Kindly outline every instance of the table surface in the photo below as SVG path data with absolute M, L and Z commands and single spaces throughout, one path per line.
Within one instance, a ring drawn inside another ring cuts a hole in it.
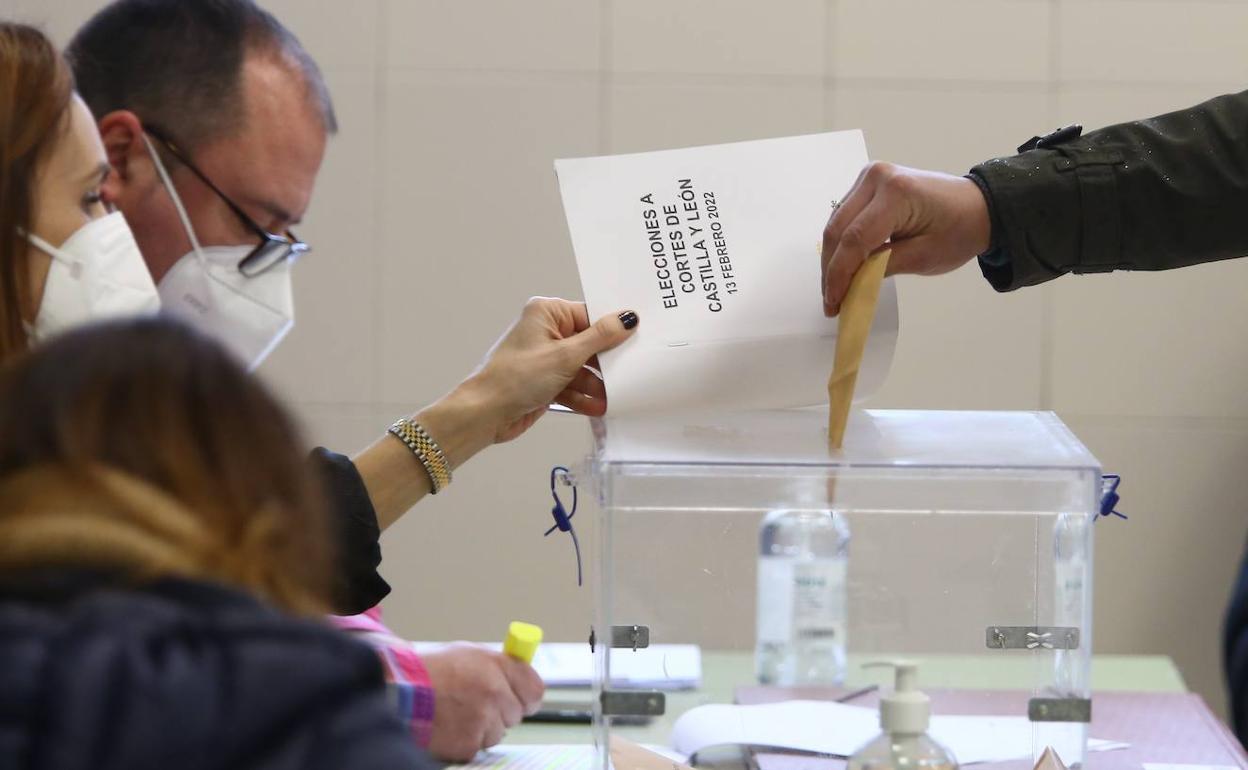
M 702 655 L 702 687 L 695 690 L 668 692 L 666 714 L 644 726 L 613 727 L 611 731 L 639 743 L 667 745 L 675 720 L 688 709 L 708 703 L 732 703 L 736 688 L 753 684 L 753 655 L 748 652 L 704 651 Z M 964 655 L 919 656 L 907 655 L 907 659 L 920 662 L 920 687 L 1001 690 L 1030 689 L 1035 681 L 1035 661 L 1031 656 Z M 1092 662 L 1092 687 L 1093 691 L 1186 692 L 1186 686 L 1172 660 L 1165 656 L 1119 655 L 1094 655 Z M 505 742 L 519 744 L 565 744 L 586 743 L 591 740 L 590 726 L 582 725 L 525 723 L 510 731 Z M 863 670 L 851 655 L 846 687 L 892 682 L 888 670 Z M 547 700 L 590 702 L 588 689 L 551 689 L 547 693 Z M 871 656 L 877 659 L 889 656 Z

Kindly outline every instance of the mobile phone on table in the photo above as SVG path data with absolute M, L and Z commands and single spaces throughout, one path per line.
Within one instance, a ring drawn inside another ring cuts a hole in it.
M 576 724 L 591 724 L 593 715 L 591 702 L 585 701 L 568 701 L 548 700 L 543 702 L 539 710 L 532 715 L 524 717 L 523 721 L 527 723 L 553 723 Z M 645 716 L 628 716 L 611 716 L 612 724 L 625 726 L 644 725 L 649 723 L 651 717 Z

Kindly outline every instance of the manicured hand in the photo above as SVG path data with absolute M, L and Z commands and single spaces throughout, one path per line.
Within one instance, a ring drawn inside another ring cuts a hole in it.
M 520 317 L 494 346 L 481 367 L 468 381 L 497 415 L 494 441 L 502 442 L 517 438 L 536 422 L 552 403 L 559 403 L 579 413 L 591 416 L 601 416 L 608 408 L 603 381 L 589 367 L 598 369 L 597 354 L 615 347 L 628 339 L 638 322 L 636 314 L 628 311 L 603 317 L 591 324 L 584 304 L 559 299 L 533 298 L 527 303 Z

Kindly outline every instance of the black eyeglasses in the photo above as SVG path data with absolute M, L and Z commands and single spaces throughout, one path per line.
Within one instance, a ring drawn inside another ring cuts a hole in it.
M 277 235 L 269 232 L 250 217 L 197 167 L 169 136 L 160 129 L 152 126 L 145 126 L 144 130 L 163 145 L 176 159 L 190 170 L 216 194 L 239 218 L 246 226 L 257 234 L 261 241 L 257 247 L 239 262 L 238 269 L 244 275 L 250 277 L 256 276 L 287 260 L 294 260 L 310 250 L 310 246 L 300 240 L 288 229 L 284 235 Z

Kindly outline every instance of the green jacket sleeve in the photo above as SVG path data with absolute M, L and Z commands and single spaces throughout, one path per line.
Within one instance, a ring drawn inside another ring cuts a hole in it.
M 979 260 L 986 279 L 1000 292 L 1047 281 L 1062 274 L 1132 270 L 1161 270 L 1248 255 L 1248 92 L 1219 96 L 1197 106 L 1148 119 L 1106 127 L 1060 145 L 988 161 L 973 168 L 969 175 L 985 193 L 993 223 L 993 247 Z

